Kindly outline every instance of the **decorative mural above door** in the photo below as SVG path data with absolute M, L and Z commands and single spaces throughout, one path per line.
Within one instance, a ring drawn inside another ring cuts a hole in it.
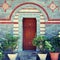
M 27 1 L 28 0 L 0 0 L 0 20 L 11 20 L 11 15 L 14 13 L 12 12 L 16 12 L 15 11 L 18 7 L 19 5 L 20 7 L 26 5 L 27 4 L 31 4 L 29 3 L 34 4 L 36 4 L 41 6 L 45 9 L 48 14 L 50 19 L 52 20 L 56 20 L 54 21 L 59 20 L 60 22 L 60 4 L 59 6 L 60 2 L 59 4 L 60 1 L 58 0 L 49 0 L 51 1 L 47 0 L 37 0 L 39 1 L 36 0 L 32 2 L 31 0 Z M 47 1 L 47 2 L 46 3 L 46 1 Z M 13 17 L 14 16 L 12 16 L 12 17 Z

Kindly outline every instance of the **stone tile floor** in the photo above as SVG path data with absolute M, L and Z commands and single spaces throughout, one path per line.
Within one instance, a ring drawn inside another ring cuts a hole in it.
M 27 51 L 22 51 L 18 53 L 16 60 L 36 60 L 37 54 L 37 53 L 38 52 L 34 51 L 29 50 L 31 51 L 27 50 L 29 51 L 25 50 Z M 3 60 L 9 60 L 8 56 L 6 54 L 4 59 L 3 57 Z
M 23 51 L 18 54 L 20 59 L 21 60 L 36 60 L 36 51 Z
M 16 60 L 40 60 L 40 59 L 37 54 L 39 52 L 33 51 L 23 51 L 18 54 L 19 58 L 19 59 Z M 51 60 L 50 55 L 48 53 L 46 60 Z M 57 60 L 60 60 L 60 56 L 59 59 Z

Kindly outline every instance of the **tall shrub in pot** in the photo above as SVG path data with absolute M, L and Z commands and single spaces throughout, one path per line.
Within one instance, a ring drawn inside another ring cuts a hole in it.
M 6 50 L 11 49 L 12 51 L 13 53 L 13 51 L 16 47 L 17 45 L 18 37 L 14 36 L 11 34 L 6 34 L 5 39 L 3 45 L 4 50 Z
M 40 57 L 40 60 L 46 60 L 46 56 L 47 56 L 47 54 L 46 51 L 51 49 L 52 45 L 50 43 L 49 39 L 46 36 L 37 36 L 33 39 L 33 44 L 34 46 L 38 47 L 39 51 L 38 55 Z M 46 53 L 46 54 L 45 53 Z M 43 55 L 44 55 L 44 56 Z M 43 56 L 43 57 L 42 56 Z
M 5 39 L 3 44 L 2 45 L 2 46 L 4 50 L 5 56 L 8 54 L 13 54 L 14 53 L 15 55 L 14 49 L 17 47 L 18 37 L 14 36 L 13 35 L 8 33 L 8 34 L 5 35 L 4 39 Z M 7 59 L 6 58 L 6 60 L 7 60 Z
M 58 35 L 51 38 L 51 42 L 54 49 L 50 54 L 51 58 L 51 60 L 58 60 L 58 58 L 60 50 L 60 32 Z

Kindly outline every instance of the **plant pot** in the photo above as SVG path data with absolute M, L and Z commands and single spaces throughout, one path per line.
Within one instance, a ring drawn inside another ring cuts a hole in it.
M 59 53 L 50 53 L 51 60 L 58 60 Z
M 40 59 L 41 60 L 46 60 L 47 54 L 38 54 L 38 55 Z
M 2 60 L 9 60 L 8 54 L 11 54 L 12 53 L 11 49 L 8 49 L 3 52 L 4 54 L 4 59 Z
M 16 60 L 17 54 L 18 53 L 14 54 L 8 54 L 9 59 L 12 60 Z

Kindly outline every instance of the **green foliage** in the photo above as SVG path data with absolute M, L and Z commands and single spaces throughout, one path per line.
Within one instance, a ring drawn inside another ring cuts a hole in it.
M 52 48 L 52 46 L 48 38 L 44 36 L 38 36 L 34 38 L 32 44 L 33 42 L 33 46 L 35 46 L 39 48 L 41 52 L 45 52 L 47 50 L 51 50 Z
M 55 45 L 53 46 L 60 47 L 60 38 L 58 36 L 54 36 L 52 39 L 52 43 Z
M 59 52 L 60 50 L 60 37 L 59 36 L 55 36 L 51 38 L 51 42 L 53 46 L 53 47 L 55 50 L 55 52 Z
M 0 60 L 2 60 L 3 56 L 4 58 L 3 52 L 0 48 Z
M 2 60 L 3 56 L 2 52 L 0 50 L 0 60 Z
M 14 50 L 15 49 L 17 45 L 18 37 L 14 36 L 10 34 L 6 34 L 5 39 L 3 45 L 4 50 L 10 49 Z
M 2 45 L 3 39 L 1 37 L 0 40 L 0 60 L 2 60 L 3 56 L 4 57 L 3 51 L 2 48 L 3 50 Z

